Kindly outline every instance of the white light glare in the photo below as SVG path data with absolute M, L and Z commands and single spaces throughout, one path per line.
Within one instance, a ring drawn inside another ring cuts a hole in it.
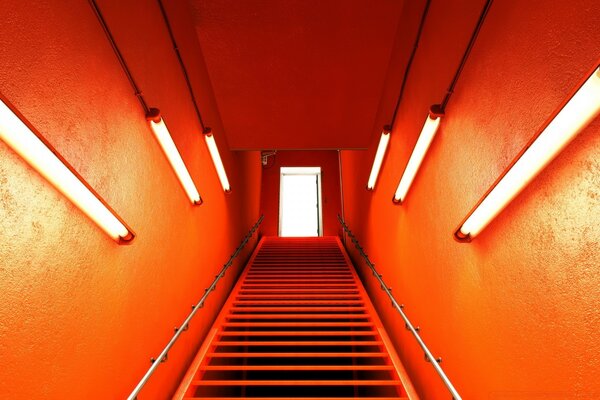
M 151 109 L 147 118 L 158 141 L 189 199 L 194 205 L 198 205 L 202 203 L 200 195 L 185 165 L 159 112 L 157 109 Z
M 80 179 L 57 156 L 9 107 L 4 101 L 0 100 L 0 138 L 46 179 L 113 239 L 121 243 L 129 242 L 133 239 L 134 235 Z
M 223 189 L 227 193 L 231 191 L 230 184 L 223 164 L 214 138 L 211 131 L 208 127 L 204 133 L 205 140 L 211 156 L 214 165 Z
M 388 145 L 390 137 L 390 128 L 386 126 L 382 132 L 370 174 L 368 181 L 367 188 L 369 190 L 373 190 L 375 186 L 382 164 Z
M 520 157 L 466 220 L 455 234 L 458 240 L 467 241 L 479 234 L 500 211 L 547 165 L 570 143 L 572 139 L 600 113 L 600 66 L 592 74 L 529 147 Z
M 393 199 L 394 203 L 402 203 L 405 199 L 408 191 L 433 140 L 439 126 L 443 113 L 439 110 L 437 106 L 433 106 L 431 109 L 420 134 L 398 186 Z

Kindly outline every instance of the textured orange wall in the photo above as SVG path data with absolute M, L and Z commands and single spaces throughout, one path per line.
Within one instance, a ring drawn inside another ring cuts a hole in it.
M 422 328 L 422 335 L 435 355 L 443 356 L 443 366 L 465 399 L 591 399 L 600 396 L 600 307 L 600 150 L 600 120 L 595 121 L 470 244 L 459 244 L 452 239 L 453 230 L 514 157 L 590 69 L 600 61 L 600 4 L 594 0 L 535 2 L 495 1 L 448 107 L 446 116 L 403 206 L 392 205 L 392 197 L 424 121 L 429 106 L 442 100 L 484 1 L 433 2 L 392 136 L 388 154 L 375 192 L 364 191 L 377 140 L 373 141 L 369 152 L 342 152 L 346 219 L 414 323 Z M 353 252 L 404 362 L 424 399 L 449 398 L 447 393 L 391 306 Z M 402 64 L 390 68 L 402 74 Z M 377 124 L 388 122 L 383 114 Z
M 337 235 L 341 233 L 339 224 L 336 216 L 341 213 L 341 205 L 338 151 L 279 151 L 274 158 L 270 156 L 269 163 L 263 168 L 261 196 L 261 211 L 265 216 L 262 229 L 265 235 L 278 235 L 280 182 L 280 167 L 315 167 L 320 166 L 322 171 L 322 201 L 323 235 Z
M 192 208 L 147 125 L 144 115 L 87 1 L 27 2 L 7 0 L 2 3 L 3 22 L 0 26 L 0 90 L 108 202 L 138 234 L 131 246 L 118 246 L 0 141 L 0 397 L 9 399 L 122 399 L 130 392 L 173 333 L 173 328 L 180 324 L 258 216 L 261 172 L 259 153 L 229 153 L 204 63 L 184 1 L 166 2 L 206 123 L 214 129 L 234 191 L 229 196 L 223 193 L 199 129 L 182 75 L 155 1 L 120 2 L 102 1 L 98 2 L 150 106 L 159 107 L 204 200 L 204 205 Z M 173 391 L 227 293 L 243 259 L 248 255 L 254 239 L 175 347 L 143 393 L 143 399 L 164 399 Z

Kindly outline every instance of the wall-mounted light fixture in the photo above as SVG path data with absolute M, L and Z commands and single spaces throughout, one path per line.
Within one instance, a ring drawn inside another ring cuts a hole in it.
M 223 189 L 228 194 L 231 190 L 230 184 L 223 164 L 212 132 L 211 128 L 208 127 L 203 130 L 205 140 L 217 173 Z
M 453 93 L 458 80 L 485 20 L 493 1 L 494 0 L 486 0 L 470 39 L 452 80 L 441 103 L 431 106 L 429 113 L 407 165 L 404 171 L 392 200 L 396 204 L 401 204 L 405 201 L 406 196 L 438 129 L 442 116 L 444 116 L 446 107 Z M 427 10 L 429 2 L 425 5 Z
M 571 142 L 600 112 L 600 67 L 598 67 L 585 81 L 574 94 L 545 126 L 541 131 L 523 150 L 513 161 L 504 173 L 478 203 L 461 224 L 454 235 L 457 240 L 463 242 L 468 242 L 485 228 L 506 206 L 513 199 L 521 192 L 523 188 Z
M 386 125 L 383 129 L 378 146 L 369 177 L 367 185 L 367 190 L 373 190 L 376 184 L 378 177 L 387 149 L 389 142 L 391 130 L 390 126 Z
M 173 141 L 159 110 L 155 108 L 150 108 L 147 117 L 155 136 L 174 171 L 187 195 L 192 204 L 197 205 L 202 204 L 202 200 L 196 187 Z
M 65 160 L 39 135 L 27 124 L 21 116 L 17 115 L 7 101 L 0 99 L 0 138 L 39 173 L 112 238 L 121 244 L 130 243 L 135 236 L 133 232 Z
M 128 66 L 112 34 L 96 1 L 97 0 L 89 0 L 89 3 L 93 10 L 110 43 L 113 50 L 142 108 L 161 147 L 192 204 L 197 205 L 202 204 L 202 200 L 190 175 L 179 153 L 163 120 L 158 109 L 149 107 L 144 98 L 141 90 L 135 81 L 131 71 Z M 185 78 L 189 85 L 189 80 L 186 74 Z M 170 27 L 168 32 L 171 34 Z M 162 4 L 159 4 L 162 9 Z
M 433 105 L 430 110 L 415 146 L 405 169 L 393 198 L 393 202 L 400 205 L 405 199 L 407 193 L 434 138 L 439 126 L 443 112 L 439 105 Z
M 186 67 L 178 45 L 165 7 L 162 0 L 158 0 L 158 4 L 173 47 L 173 49 L 178 60 L 189 92 L 192 103 L 205 138 L 206 143 L 223 189 L 227 194 L 232 190 L 213 135 L 211 129 L 205 125 L 204 121 L 201 114 L 191 82 L 189 78 L 189 74 Z
M 390 124 L 383 127 L 383 129 L 367 184 L 367 190 L 374 190 L 382 164 L 384 160 L 390 138 L 391 132 L 393 130 L 401 101 L 405 90 L 411 68 L 425 23 L 428 12 L 430 6 L 431 0 L 426 0 L 415 39 L 413 47 L 405 68 L 402 82 Z

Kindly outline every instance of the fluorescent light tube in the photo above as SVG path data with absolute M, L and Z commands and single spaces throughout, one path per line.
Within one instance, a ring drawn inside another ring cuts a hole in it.
M 411 155 L 393 198 L 394 203 L 400 204 L 405 200 L 407 193 L 434 138 L 440 123 L 443 113 L 438 105 L 435 105 L 430 108 L 429 114 L 425 122 L 416 144 Z
M 134 237 L 134 233 L 125 224 L 75 171 L 57 152 L 19 117 L 12 110 L 8 103 L 0 99 L 0 138 L 39 173 L 112 238 L 119 243 L 129 243 Z
M 519 194 L 524 187 L 570 143 L 572 139 L 600 113 L 600 66 L 591 75 L 543 130 L 517 158 L 496 184 L 484 197 L 464 221 L 455 233 L 455 238 L 460 241 L 467 242 L 480 233 L 502 210 L 507 204 Z
M 147 120 L 149 121 L 156 138 L 187 195 L 192 204 L 197 205 L 202 204 L 202 200 L 196 187 L 175 145 L 164 121 L 162 118 L 158 109 L 151 108 L 147 116 Z
M 367 188 L 369 190 L 373 190 L 375 186 L 386 152 L 388 146 L 390 135 L 391 127 L 385 126 L 382 132 L 374 160 L 368 181 Z
M 204 137 L 212 159 L 214 165 L 223 189 L 228 194 L 231 190 L 230 184 L 223 164 L 215 141 L 214 137 L 210 128 L 206 128 L 204 132 Z

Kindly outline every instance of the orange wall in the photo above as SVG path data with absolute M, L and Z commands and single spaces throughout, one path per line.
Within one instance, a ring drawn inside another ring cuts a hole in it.
M 130 246 L 117 245 L 0 141 L 0 397 L 14 399 L 125 399 L 173 333 L 173 328 L 180 324 L 258 216 L 261 172 L 259 153 L 229 153 L 203 60 L 184 1 L 165 1 L 207 125 L 213 127 L 234 191 L 227 196 L 223 193 L 202 137 L 179 66 L 170 43 L 156 1 L 98 2 L 149 105 L 159 108 L 203 198 L 203 206 L 192 207 L 157 144 L 136 99 L 90 6 L 85 1 L 27 2 L 9 0 L 2 3 L 3 22 L 0 26 L 0 91 L 32 123 L 130 225 L 138 235 Z M 229 290 L 236 273 L 256 240 L 252 241 L 211 297 L 143 393 L 143 399 L 163 399 L 169 397 Z
M 280 167 L 315 167 L 320 166 L 322 170 L 322 201 L 323 235 L 338 235 L 341 230 L 336 216 L 341 213 L 340 181 L 338 151 L 278 151 L 275 157 L 269 157 L 269 163 L 263 168 L 261 198 L 261 211 L 265 216 L 262 229 L 265 235 L 278 235 L 279 212 L 280 172 Z
M 442 365 L 465 399 L 599 398 L 600 307 L 600 246 L 600 120 L 596 120 L 470 244 L 454 242 L 452 234 L 462 219 L 547 118 L 600 59 L 600 6 L 596 0 L 537 2 L 495 1 L 457 86 L 435 140 L 402 207 L 390 202 L 431 104 L 441 102 L 484 1 L 433 2 L 392 136 L 386 161 L 374 193 L 364 190 L 378 137 L 367 152 L 342 151 L 344 203 L 348 223 L 415 324 L 420 326 L 423 337 L 435 355 L 443 357 Z M 441 399 L 449 396 L 398 317 L 353 251 L 374 299 L 422 398 Z M 405 8 L 405 18 L 420 18 L 421 6 Z M 397 56 L 389 71 L 404 72 Z M 384 125 L 392 115 L 381 113 L 376 126 Z

